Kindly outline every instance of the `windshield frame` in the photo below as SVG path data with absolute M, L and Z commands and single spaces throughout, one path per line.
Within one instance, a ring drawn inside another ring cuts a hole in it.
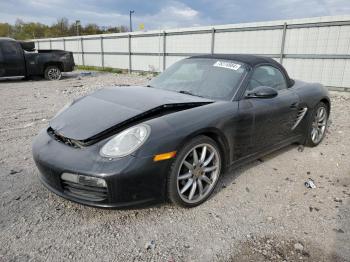
M 215 98 L 202 96 L 194 94 L 191 95 L 195 96 L 208 99 L 210 99 L 216 101 L 235 101 L 236 99 L 237 93 L 238 95 L 240 91 L 247 77 L 247 76 L 251 70 L 251 67 L 247 64 L 241 61 L 227 58 L 222 58 L 218 59 L 216 58 L 212 58 L 208 57 L 210 58 L 204 58 L 207 60 L 213 60 L 213 62 L 220 60 L 232 62 L 234 63 L 235 62 L 239 64 L 243 67 L 244 67 L 244 71 L 241 76 L 239 80 L 237 82 L 236 89 L 234 85 L 232 85 L 232 91 L 229 95 L 227 99 L 223 98 Z M 174 92 L 179 93 L 179 91 L 163 88 L 158 87 L 152 85 L 152 81 L 156 78 L 154 78 L 149 81 L 147 86 L 152 88 Z M 187 57 L 189 58 L 182 59 L 171 65 L 171 66 L 182 61 L 187 60 L 204 59 L 201 57 Z M 163 70 L 157 77 L 161 76 L 164 72 Z

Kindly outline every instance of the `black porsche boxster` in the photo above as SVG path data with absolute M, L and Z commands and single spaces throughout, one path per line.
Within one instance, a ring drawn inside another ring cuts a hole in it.
M 240 165 L 292 143 L 298 143 L 316 147 L 325 136 L 330 109 L 330 101 L 327 90 L 321 84 L 312 84 L 291 79 L 284 68 L 272 58 L 250 55 L 203 55 L 188 58 L 177 62 L 145 86 L 111 87 L 101 89 L 91 94 L 76 100 L 62 109 L 50 122 L 49 126 L 38 135 L 33 144 L 33 156 L 40 173 L 40 178 L 44 185 L 56 194 L 73 201 L 88 205 L 102 207 L 121 207 L 146 204 L 167 199 L 176 204 L 186 207 L 194 207 L 204 202 L 211 195 L 221 175 L 227 167 Z

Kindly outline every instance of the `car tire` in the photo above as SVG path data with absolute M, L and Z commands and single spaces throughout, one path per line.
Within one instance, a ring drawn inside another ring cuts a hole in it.
M 176 205 L 189 208 L 197 206 L 203 203 L 209 198 L 216 186 L 220 176 L 222 168 L 222 158 L 219 146 L 214 140 L 206 136 L 198 136 L 187 143 L 177 154 L 176 158 L 171 167 L 167 181 L 167 195 L 169 200 Z
M 329 115 L 328 114 L 328 107 L 325 103 L 321 102 L 316 105 L 311 114 L 309 118 L 309 121 L 307 127 L 306 134 L 305 145 L 310 147 L 314 147 L 321 143 L 325 136 L 327 130 L 328 120 Z
M 58 66 L 52 65 L 54 66 L 50 66 L 46 67 L 46 68 L 44 72 L 44 76 L 46 80 L 60 80 L 62 76 L 62 74 L 61 70 Z

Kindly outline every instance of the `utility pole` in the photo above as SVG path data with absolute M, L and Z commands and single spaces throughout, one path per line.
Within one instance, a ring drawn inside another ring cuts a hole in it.
M 80 24 L 80 20 L 76 20 L 76 33 L 78 37 L 79 35 L 79 30 Z
M 131 33 L 133 31 L 132 26 L 132 15 L 135 11 L 134 10 L 130 10 L 129 12 L 130 24 L 130 28 L 129 29 Z

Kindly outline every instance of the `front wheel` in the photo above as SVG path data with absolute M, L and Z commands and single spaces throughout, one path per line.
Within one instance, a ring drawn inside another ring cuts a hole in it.
M 327 126 L 328 120 L 328 108 L 326 104 L 322 102 L 321 102 L 316 105 L 316 106 L 313 111 L 309 121 L 308 128 L 306 136 L 306 142 L 305 144 L 312 147 L 317 146 L 323 139 L 326 133 Z
M 57 66 L 48 66 L 45 70 L 44 74 L 45 78 L 45 79 L 50 80 L 57 80 L 61 79 L 62 75 L 62 73 L 59 67 Z
M 222 164 L 222 157 L 218 146 L 216 142 L 210 138 L 205 136 L 200 136 L 193 139 L 180 150 L 175 161 L 172 166 L 168 178 L 168 186 L 167 191 L 170 201 L 180 206 L 187 207 L 195 207 L 207 200 L 212 193 L 218 181 L 221 172 Z

